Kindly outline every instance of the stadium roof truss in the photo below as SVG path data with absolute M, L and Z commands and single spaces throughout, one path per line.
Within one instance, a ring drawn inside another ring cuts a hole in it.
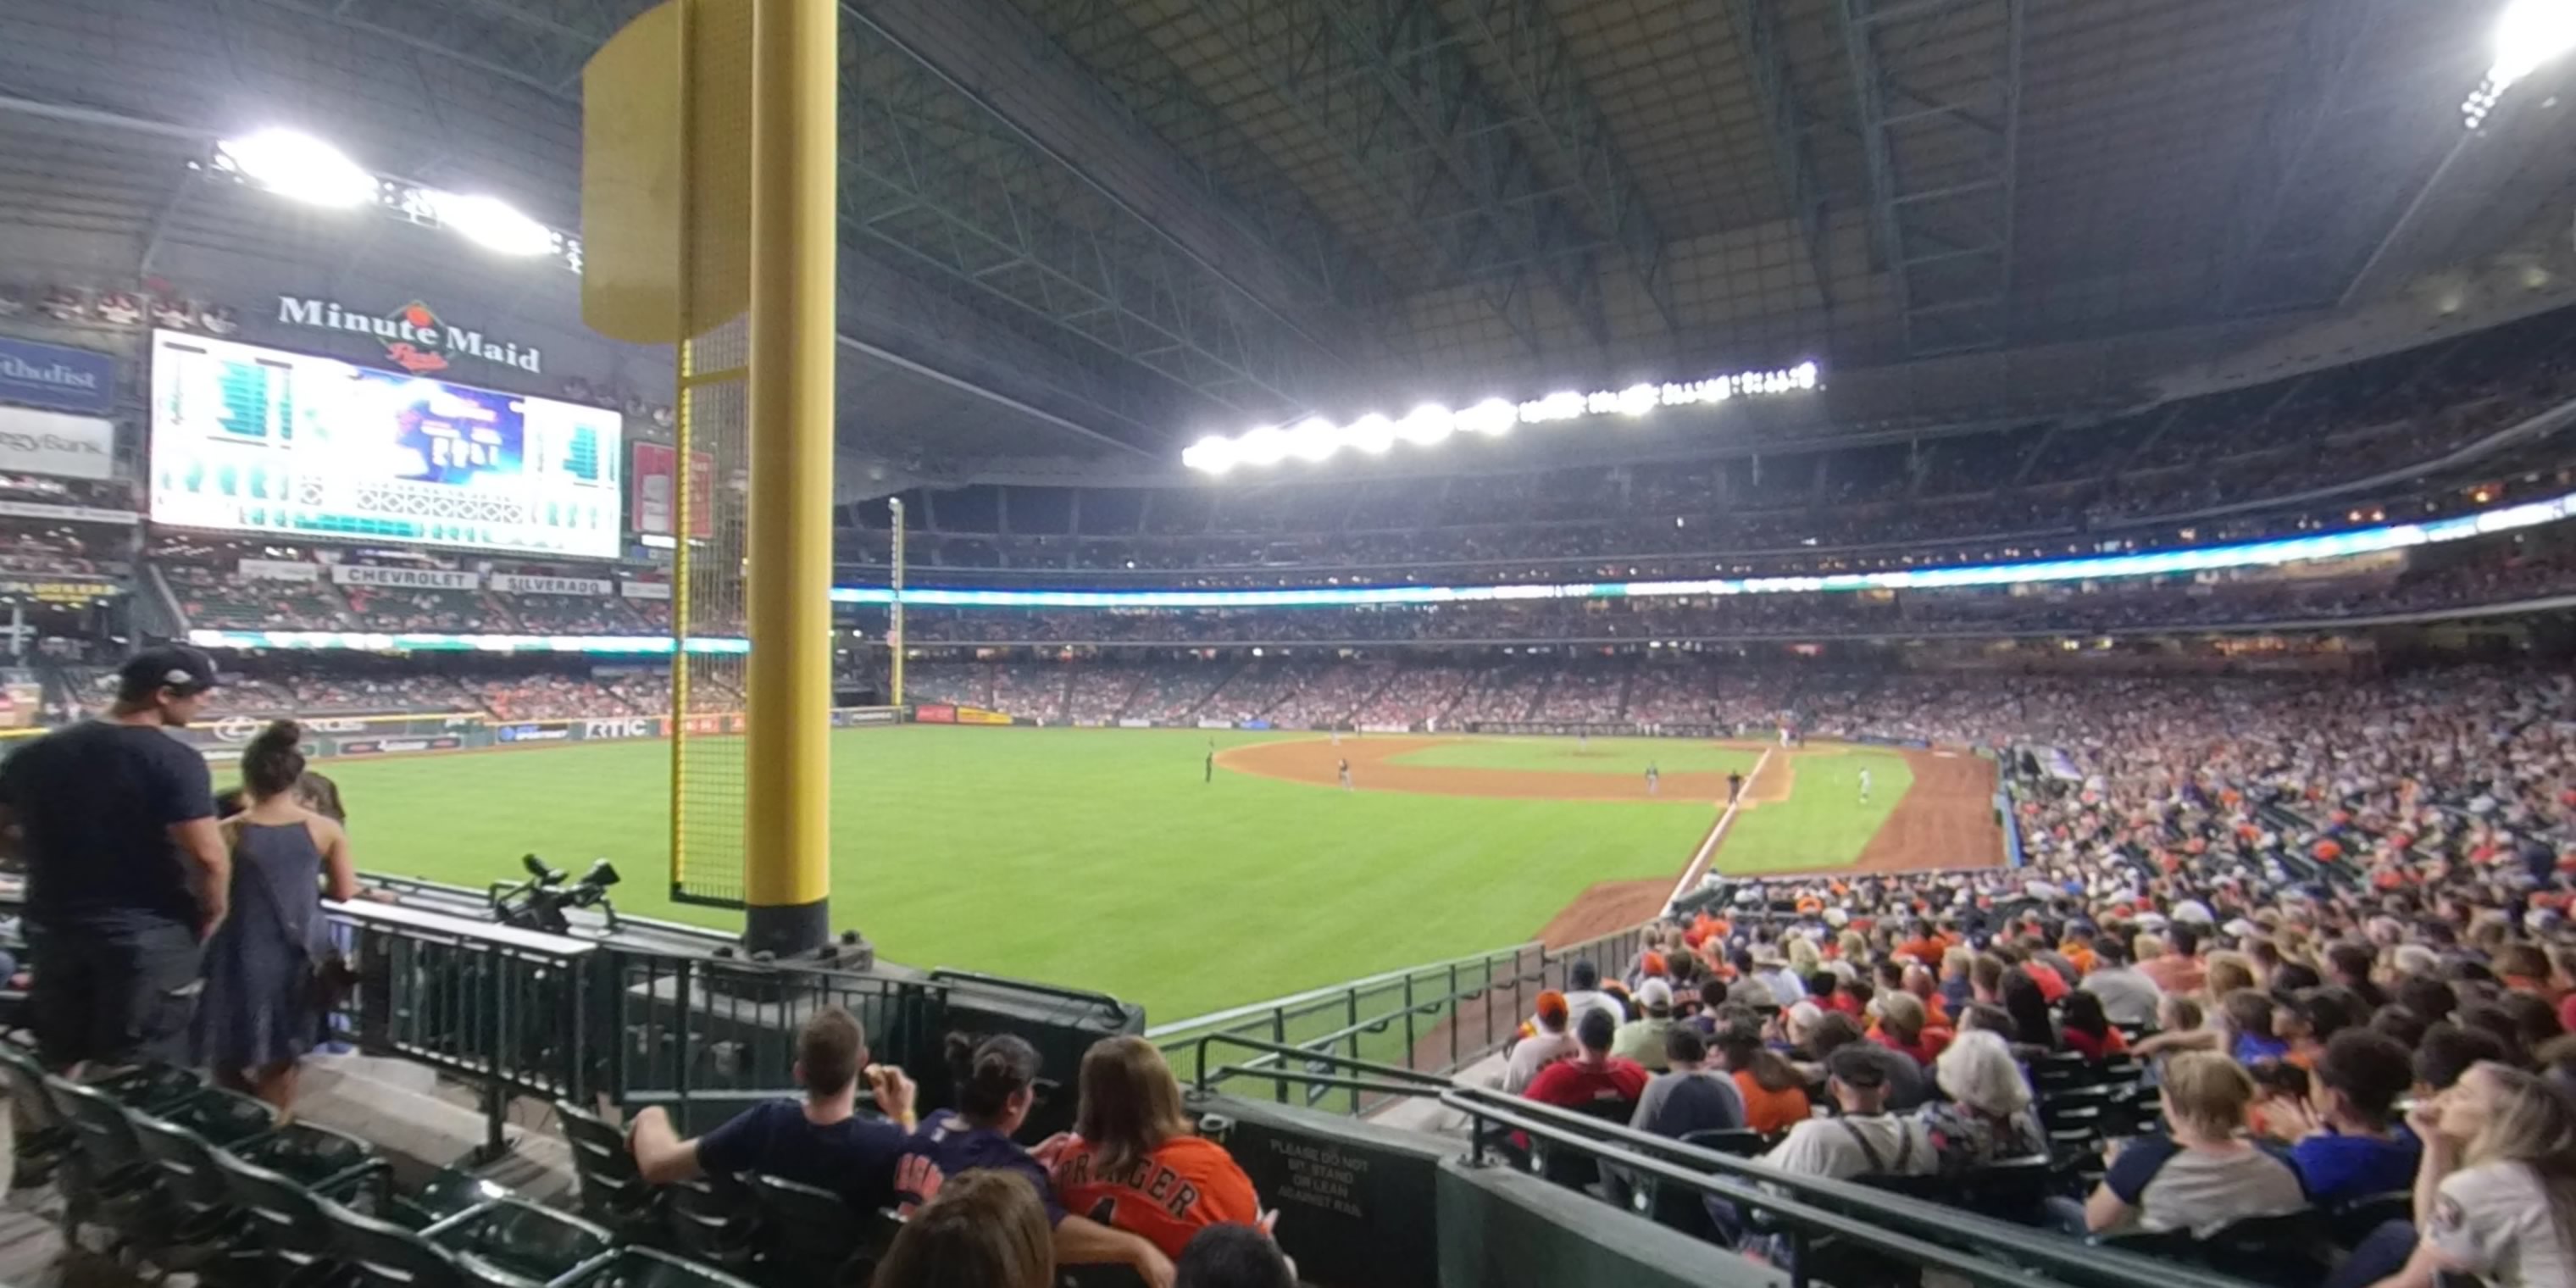
M 2010 340 L 2025 0 L 1838 0 L 1868 177 L 1874 249 L 1894 289 L 1908 354 L 1921 357 L 2000 347 Z
M 2456 107 L 2484 69 L 2486 28 L 2503 0 L 2138 0 L 844 0 L 842 385 L 872 412 L 846 428 L 854 445 L 936 478 L 1005 458 L 1073 467 L 1172 460 L 1184 442 L 1297 419 L 1668 380 L 1819 359 L 1832 415 L 1943 423 L 2125 398 L 2197 328 L 2315 312 L 2497 250 L 2571 190 L 2571 150 L 2547 145 L 2552 86 L 2519 95 L 2470 137 Z M 354 264 L 385 239 L 185 180 L 206 139 L 247 124 L 300 124 L 388 174 L 482 186 L 550 224 L 574 224 L 581 66 L 646 0 L 17 0 L 0 62 L 0 109 L 45 116 L 43 136 L 0 137 L 0 218 L 130 235 L 146 277 L 170 247 Z M 2064 340 L 2102 348 L 2094 373 L 2047 386 L 2048 407 L 2009 401 L 2032 385 L 1997 373 Z M 507 308 L 530 292 L 496 267 L 469 275 Z

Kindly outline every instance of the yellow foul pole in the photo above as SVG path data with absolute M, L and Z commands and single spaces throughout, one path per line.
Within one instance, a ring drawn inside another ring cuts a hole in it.
M 748 617 L 745 894 L 747 948 L 785 954 L 819 947 L 829 939 L 829 714 L 832 694 L 830 616 L 837 111 L 837 0 L 754 0 L 749 404 Z

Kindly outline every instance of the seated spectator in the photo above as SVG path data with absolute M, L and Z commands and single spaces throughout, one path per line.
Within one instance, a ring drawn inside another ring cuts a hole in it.
M 1869 1176 L 1926 1175 L 1936 1170 L 1939 1158 L 1921 1122 L 1891 1113 L 1886 1102 L 1885 1064 L 1870 1053 L 1885 1050 L 1857 1044 L 1838 1049 L 1828 1061 L 1828 1090 L 1841 1110 L 1837 1117 L 1805 1120 L 1794 1125 L 1785 1139 L 1761 1158 L 1764 1163 L 1793 1173 L 1835 1179 Z
M 1745 1106 L 1740 1088 L 1723 1070 L 1710 1067 L 1707 1044 L 1695 1030 L 1679 1026 L 1667 1034 L 1666 1071 L 1653 1076 L 1644 1087 L 1629 1125 L 1635 1130 L 1677 1139 L 1693 1132 L 1745 1127 Z
M 2048 1051 L 2056 1050 L 2060 1043 L 2060 1029 L 2051 1019 L 2048 1001 L 2036 980 L 2025 968 L 2016 966 L 2004 972 L 1998 992 L 2000 1003 L 2013 1018 L 2015 1043 Z
M 1834 1056 L 1847 1047 L 1858 1049 L 1859 1057 L 1880 1066 L 1887 1107 L 1896 1112 L 1910 1112 L 1928 1100 L 1931 1088 L 1922 1065 L 1909 1056 L 1866 1038 L 1858 1020 L 1838 1012 L 1820 1017 L 1809 1035 L 1807 1049 L 1830 1068 Z
M 1251 1181 L 1221 1146 L 1196 1136 L 1183 1110 L 1180 1089 L 1159 1051 L 1139 1036 L 1119 1036 L 1096 1042 L 1082 1060 L 1076 1132 L 1046 1141 L 1037 1152 L 1048 1163 L 1059 1201 L 1069 1210 L 1088 1214 L 1103 1224 L 1144 1237 L 1167 1257 L 1177 1257 L 1198 1229 L 1221 1223 L 1257 1224 L 1262 1218 Z
M 2157 1007 L 2163 993 L 2151 978 L 2131 964 L 2129 948 L 2115 936 L 2102 936 L 2092 944 L 2097 965 L 2085 975 L 2078 991 L 2098 998 L 2106 1018 L 2114 1025 L 2151 1026 L 2157 1023 Z
M 2442 1274 L 2474 1275 L 2497 1288 L 2529 1288 L 2576 1283 L 2576 1102 L 2535 1074 L 2483 1061 L 2462 1076 L 2452 1091 L 2415 1111 L 2410 1120 L 2424 1144 L 2415 1193 L 2420 1243 L 2402 1268 L 2381 1282 L 2380 1288 L 2431 1288 Z
M 1767 1134 L 1781 1131 L 1809 1117 L 1811 1109 L 1801 1076 L 1787 1060 L 1764 1045 L 1762 1021 L 1747 1007 L 1732 1002 L 1720 1010 L 1716 1043 L 1721 1065 L 1729 1072 L 1745 1105 L 1746 1127 Z
M 1553 1063 L 1574 1056 L 1580 1049 L 1569 1027 L 1569 1007 L 1565 995 L 1554 990 L 1546 990 L 1538 996 L 1533 1031 L 1515 1042 L 1508 1057 L 1501 1089 L 1508 1094 L 1521 1094 L 1540 1070 Z
M 1577 960 L 1568 968 L 1566 998 L 1570 1014 L 1577 1023 L 1587 1010 L 1600 1009 L 1609 1014 L 1614 1024 L 1625 1022 L 1629 1013 L 1618 997 L 1602 990 L 1598 967 L 1589 960 Z
M 1880 1043 L 1915 1060 L 1918 1065 L 1929 1068 L 1955 1036 L 1947 1027 L 1932 1027 L 1921 1000 L 1909 993 L 1899 992 L 1881 995 L 1878 999 L 1878 1030 L 1875 1037 Z
M 1255 1227 L 1237 1224 L 1220 1224 L 1207 1227 L 1195 1234 L 1177 1261 L 1174 1288 L 1297 1288 L 1294 1267 L 1267 1232 Z
M 1535 1101 L 1570 1109 L 1612 1105 L 1627 1106 L 1622 1118 L 1631 1114 L 1649 1079 L 1645 1070 L 1633 1061 L 1610 1054 L 1617 1029 L 1606 1010 L 1597 1007 L 1584 1011 L 1575 1024 L 1579 1050 L 1574 1057 L 1546 1066 L 1522 1094 Z
M 1945 1050 L 1933 1068 L 1937 1083 L 1946 1100 L 1927 1107 L 1921 1116 L 1945 1172 L 1962 1172 L 2004 1161 L 2048 1154 L 2047 1132 L 2033 1111 L 2030 1085 L 2004 1040 L 1995 1033 L 1980 1031 L 1963 1034 Z
M 2414 1177 L 2421 1145 L 2396 1118 L 2395 1103 L 2411 1087 L 2412 1071 L 2408 1052 L 2391 1039 L 2364 1029 L 2341 1031 L 2327 1042 L 2313 1069 L 2310 1112 L 2303 1115 L 2276 1106 L 2268 1117 L 2274 1136 L 2291 1142 L 2290 1160 L 2313 1204 L 2327 1206 L 2406 1189 Z
M 2095 1062 L 2128 1051 L 2125 1035 L 2108 1020 L 2100 997 L 2087 991 L 2069 995 L 2061 1009 L 2061 1042 L 2064 1047 Z
M 793 1074 L 806 1093 L 802 1102 L 778 1100 L 747 1110 L 699 1139 L 680 1140 L 659 1106 L 642 1109 L 633 1123 L 629 1144 L 644 1180 L 668 1185 L 703 1175 L 767 1174 L 832 1190 L 858 1211 L 892 1206 L 895 1168 L 913 1124 L 914 1086 L 899 1068 L 869 1065 L 864 1030 L 846 1011 L 832 1007 L 817 1013 L 800 1028 Z M 857 1084 L 864 1071 L 882 1119 L 858 1116 L 855 1104 Z
M 2436 1023 L 2429 1028 L 2413 1054 L 2414 1098 L 2420 1102 L 2452 1088 L 2471 1067 L 2482 1062 L 2503 1062 L 2506 1057 L 2504 1044 L 2489 1033 L 2449 1023 Z
M 2273 1025 L 2276 1008 L 2270 996 L 2251 988 L 2240 988 L 2222 995 L 2220 1010 L 2228 1040 L 2228 1052 L 2239 1065 L 2250 1066 L 2260 1061 L 2284 1059 L 2289 1052 L 2289 1045 L 2274 1035 Z
M 871 1288 L 1054 1288 L 1055 1269 L 1047 1227 L 1047 1211 L 1029 1180 L 1018 1173 L 988 1170 L 967 1173 L 942 1186 L 938 1195 L 907 1220 L 869 1282 Z
M 2286 1161 L 2244 1139 L 2248 1112 L 2257 1091 L 2253 1078 L 2236 1061 L 2209 1052 L 2188 1052 L 2172 1058 L 2164 1067 L 2160 1099 L 2164 1118 L 2174 1128 L 2171 1137 L 2145 1137 L 2108 1152 L 2108 1173 L 2080 1211 L 2079 1228 L 2093 1232 L 2185 1230 L 2202 1239 L 2239 1220 L 2299 1211 L 2307 1203 L 2297 1175 Z
M 1638 990 L 1637 1001 L 1643 1016 L 1617 1026 L 1611 1050 L 1614 1055 L 1636 1062 L 1650 1072 L 1663 1072 L 1666 1066 L 1665 1038 L 1677 1026 L 1672 1017 L 1673 999 L 1669 985 L 1662 978 L 1648 978 Z
M 2273 1017 L 2273 1036 L 2287 1048 L 2281 1058 L 2295 1066 L 2313 1070 L 2327 1042 L 2340 1031 L 2358 1022 L 2359 999 L 2345 990 L 2319 987 L 2302 990 L 2276 1006 Z
M 964 1034 L 950 1034 L 947 1049 L 957 1107 L 935 1111 L 923 1120 L 904 1149 L 896 1170 L 895 1190 L 900 1212 L 909 1216 L 961 1174 L 981 1170 L 1008 1171 L 1028 1181 L 1042 1201 L 1052 1230 L 1053 1258 L 1061 1264 L 1125 1263 L 1151 1284 L 1168 1280 L 1172 1269 L 1164 1254 L 1145 1239 L 1066 1212 L 1056 1201 L 1047 1169 L 1013 1140 L 1033 1105 L 1040 1064 L 1036 1050 L 1019 1036 L 997 1035 L 978 1042 Z

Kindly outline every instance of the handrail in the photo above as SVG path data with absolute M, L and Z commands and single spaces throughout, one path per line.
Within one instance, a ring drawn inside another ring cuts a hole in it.
M 1211 1091 L 1222 1079 L 1210 1080 L 1207 1075 L 1206 1060 L 1210 1044 L 1221 1042 L 1276 1056 L 1292 1056 L 1319 1063 L 1349 1068 L 1410 1084 L 1419 1090 L 1435 1092 L 1448 1089 L 1456 1085 L 1450 1078 L 1354 1057 L 1314 1051 L 1303 1047 L 1221 1032 L 1212 1032 L 1199 1037 L 1191 1044 L 1195 1055 L 1194 1088 Z M 1273 1076 L 1268 1071 L 1246 1068 L 1236 1070 L 1251 1076 Z M 1220 1073 L 1236 1067 L 1222 1065 Z
M 1513 946 L 1390 971 L 1358 979 L 1331 984 L 1279 998 L 1245 1004 L 1211 1013 L 1148 1027 L 1144 1036 L 1150 1041 L 1244 1019 L 1264 1017 L 1275 1011 L 1293 1010 L 1319 1001 L 1338 998 L 1346 993 L 1376 987 L 1412 976 L 1471 963 L 1486 964 L 1497 958 L 1533 951 L 1547 952 L 1543 944 L 1534 940 Z
M 1581 1151 L 1621 1169 L 1765 1210 L 1802 1233 L 1812 1228 L 1897 1256 L 1956 1272 L 1981 1283 L 2021 1285 L 2085 1284 L 2101 1288 L 2247 1288 L 2241 1280 L 2050 1234 L 2046 1231 L 1851 1183 L 1795 1173 L 1483 1088 L 1461 1087 L 1440 1096 L 1441 1105 L 1470 1116 L 1471 1159 L 1481 1165 L 1492 1142 L 1487 1122 Z M 2013 1259 L 2045 1269 L 2054 1279 L 2033 1278 L 2020 1267 L 2003 1266 L 1916 1235 L 2008 1248 Z M 1698 1169 L 1681 1166 L 1660 1156 L 1684 1158 Z
M 933 983 L 957 982 L 970 984 L 996 986 L 1097 1004 L 1112 1020 L 1124 1020 L 1126 1013 L 1125 1005 L 1113 996 L 1103 992 L 1060 986 L 966 970 L 940 967 L 930 971 L 928 978 Z

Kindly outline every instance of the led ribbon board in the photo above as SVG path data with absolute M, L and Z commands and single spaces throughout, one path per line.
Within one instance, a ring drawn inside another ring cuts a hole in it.
M 351 649 L 382 652 L 457 651 L 508 653 L 536 652 L 619 655 L 668 654 L 674 650 L 671 636 L 560 636 L 424 633 L 379 633 L 332 631 L 257 631 L 196 629 L 189 632 L 188 643 L 199 648 L 293 650 L 301 651 Z M 736 638 L 690 638 L 688 652 L 706 654 L 747 654 L 750 641 Z

